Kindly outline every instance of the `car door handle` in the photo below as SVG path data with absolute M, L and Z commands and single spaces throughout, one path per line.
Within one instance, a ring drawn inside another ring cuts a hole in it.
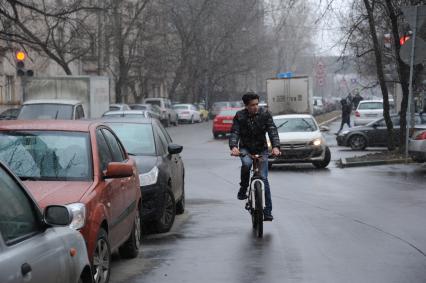
M 27 263 L 24 263 L 21 267 L 21 272 L 23 276 L 25 276 L 32 271 L 32 270 L 31 266 Z

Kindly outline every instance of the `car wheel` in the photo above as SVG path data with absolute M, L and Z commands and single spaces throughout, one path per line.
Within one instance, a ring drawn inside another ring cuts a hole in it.
M 349 141 L 349 144 L 352 150 L 363 150 L 365 149 L 367 145 L 367 141 L 365 137 L 361 135 L 355 135 L 351 137 Z
M 191 116 L 190 124 L 194 124 L 195 120 L 194 122 L 194 118 L 195 117 Z
M 164 205 L 161 216 L 160 217 L 155 223 L 155 228 L 156 232 L 161 233 L 168 232 L 171 228 L 174 222 L 175 217 L 176 213 L 176 205 L 173 193 L 171 189 L 167 189 L 165 193 Z
M 141 237 L 141 227 L 140 210 L 138 210 L 135 217 L 133 226 L 132 231 L 128 239 L 119 249 L 119 253 L 121 257 L 126 258 L 134 258 L 138 255 L 140 247 Z
M 94 253 L 93 258 L 93 274 L 95 283 L 105 283 L 109 281 L 110 273 L 111 255 L 110 246 L 107 233 L 103 228 L 100 228 L 97 239 Z
M 214 138 L 216 139 L 220 136 L 219 135 L 218 133 L 213 133 Z
M 182 178 L 182 196 L 180 200 L 176 203 L 176 214 L 183 214 L 185 210 L 185 194 L 184 175 Z
M 324 160 L 320 161 L 314 161 L 313 164 L 315 167 L 320 169 L 325 168 L 329 165 L 331 158 L 331 153 L 329 148 L 327 147 L 326 147 Z

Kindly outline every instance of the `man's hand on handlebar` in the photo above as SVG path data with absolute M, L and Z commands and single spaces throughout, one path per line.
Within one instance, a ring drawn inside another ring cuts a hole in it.
M 281 155 L 281 151 L 277 148 L 275 146 L 272 150 L 272 155 L 276 157 Z
M 231 155 L 234 156 L 239 156 L 240 154 L 240 152 L 238 148 L 237 147 L 233 147 L 231 151 Z

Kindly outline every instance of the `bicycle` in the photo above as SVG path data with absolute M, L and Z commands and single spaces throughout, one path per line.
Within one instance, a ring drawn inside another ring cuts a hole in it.
M 252 175 L 250 179 L 247 202 L 244 208 L 249 211 L 251 215 L 253 228 L 255 233 L 258 238 L 263 238 L 263 223 L 264 219 L 265 197 L 265 185 L 260 172 L 260 163 L 262 160 L 262 155 L 255 155 L 239 153 L 241 157 L 249 156 L 253 160 L 252 169 Z

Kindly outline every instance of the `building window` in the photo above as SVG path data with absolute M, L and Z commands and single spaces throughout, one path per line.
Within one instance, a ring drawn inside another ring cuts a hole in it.
M 14 76 L 6 76 L 5 93 L 5 99 L 7 103 L 11 102 L 13 97 L 14 97 Z

